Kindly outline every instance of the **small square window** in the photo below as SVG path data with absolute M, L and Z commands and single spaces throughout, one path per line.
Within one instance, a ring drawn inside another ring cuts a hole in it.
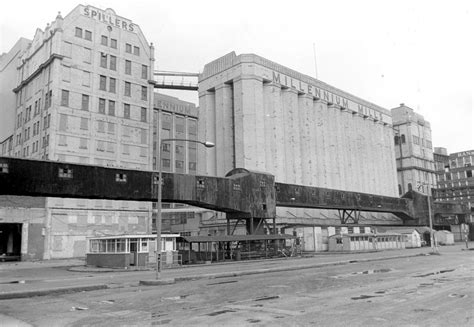
M 76 27 L 75 30 L 75 36 L 78 37 L 82 38 L 82 34 L 83 32 L 82 28 Z
M 108 44 L 108 37 L 103 35 L 101 37 L 101 44 L 107 46 Z
M 65 107 L 69 106 L 69 91 L 66 90 L 62 90 L 61 97 L 61 106 L 67 106 Z
M 139 56 L 140 54 L 140 48 L 136 46 L 134 46 L 133 49 L 134 55 L 135 55 Z
M 125 82 L 124 94 L 125 96 L 129 96 L 130 98 L 131 94 L 131 83 L 129 82 Z
M 109 107 L 108 114 L 111 116 L 115 116 L 115 101 L 113 101 L 109 100 Z
M 111 41 L 110 43 L 110 47 L 114 49 L 117 49 L 117 41 L 118 40 L 114 39 L 109 40 Z
M 111 55 L 110 58 L 110 69 L 115 71 L 116 69 L 116 63 L 117 59 L 116 57 Z
M 8 163 L 0 163 L 0 173 L 7 173 L 9 172 L 8 167 Z
M 73 170 L 68 168 L 59 168 L 58 175 L 61 178 L 73 178 Z
M 106 91 L 106 76 L 100 75 L 100 79 L 99 88 L 101 90 Z
M 114 93 L 116 93 L 116 79 L 114 78 L 110 78 L 109 81 L 109 92 Z
M 126 53 L 132 53 L 132 46 L 133 45 L 126 43 L 126 47 L 125 49 Z
M 125 74 L 130 75 L 131 75 L 131 61 L 127 60 L 125 60 Z
M 92 39 L 92 32 L 88 30 L 85 30 L 85 37 L 83 37 L 87 40 L 91 41 Z
M 100 58 L 100 67 L 105 68 L 107 68 L 107 54 L 102 52 Z
M 124 118 L 125 118 L 129 119 L 130 117 L 130 104 L 124 104 L 124 116 L 123 114 Z
M 99 98 L 99 105 L 98 112 L 102 114 L 106 114 L 105 113 L 106 100 L 102 98 Z
M 127 181 L 127 175 L 123 173 L 117 173 L 116 176 L 116 182 L 121 182 L 126 183 Z

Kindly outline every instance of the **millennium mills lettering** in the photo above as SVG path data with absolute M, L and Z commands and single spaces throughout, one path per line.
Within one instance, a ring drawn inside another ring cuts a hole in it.
M 390 123 L 390 119 L 380 112 L 376 110 L 354 102 L 341 96 L 307 83 L 301 81 L 280 73 L 273 71 L 272 74 L 273 78 L 273 82 L 285 87 L 294 89 L 300 93 L 312 95 L 317 99 L 325 100 L 328 104 L 335 104 L 345 109 L 349 109 L 366 117 L 370 117 L 377 121 L 381 121 L 386 123 Z

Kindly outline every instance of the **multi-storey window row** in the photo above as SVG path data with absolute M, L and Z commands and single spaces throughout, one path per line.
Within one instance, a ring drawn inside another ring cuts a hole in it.
M 79 38 L 82 38 L 89 41 L 92 41 L 92 32 L 88 30 L 86 30 L 80 27 L 75 27 L 75 36 Z
M 125 67 L 125 71 L 124 71 L 126 75 L 132 75 L 132 66 L 136 65 L 131 60 L 127 60 L 126 58 L 124 69 Z M 143 64 L 138 63 L 136 64 L 141 65 L 141 73 L 140 77 L 145 80 L 148 79 L 148 66 Z
M 103 91 L 107 91 L 111 93 L 116 93 L 116 88 L 117 82 L 116 78 L 110 77 L 108 77 L 104 75 L 99 75 L 99 90 Z M 107 78 L 109 81 L 108 86 L 109 86 L 107 90 Z
M 133 53 L 134 55 L 139 56 L 140 56 L 140 48 L 129 43 L 126 43 L 125 46 L 125 52 L 131 54 Z
M 101 45 L 106 46 L 110 46 L 110 48 L 115 49 L 117 49 L 117 39 L 113 38 L 110 38 L 110 44 L 109 41 L 109 37 L 104 35 L 101 35 Z
M 117 57 L 113 55 L 105 53 L 106 52 L 100 52 L 100 57 L 99 64 L 101 68 L 109 69 L 113 71 L 116 71 L 117 69 Z

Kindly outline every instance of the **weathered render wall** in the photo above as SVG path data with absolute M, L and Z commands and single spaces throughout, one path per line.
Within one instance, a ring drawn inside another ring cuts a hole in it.
M 389 111 L 310 77 L 299 73 L 255 55 L 238 55 L 231 53 L 206 65 L 200 80 L 199 92 L 200 102 L 199 134 L 201 139 L 215 142 L 216 147 L 212 149 L 199 149 L 198 173 L 222 176 L 235 167 L 239 167 L 268 172 L 275 175 L 276 182 L 292 183 L 393 196 L 398 196 L 391 115 Z

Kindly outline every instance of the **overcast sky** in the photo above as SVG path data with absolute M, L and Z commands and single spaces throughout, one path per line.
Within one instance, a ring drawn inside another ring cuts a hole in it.
M 4 1 L 0 13 L 0 53 L 8 51 L 20 37 L 33 38 L 36 28 L 44 28 L 48 22 L 53 21 L 60 10 L 64 17 L 79 3 L 92 5 L 102 9 L 113 8 L 118 15 L 128 18 L 140 26 L 148 41 L 154 43 L 156 51 L 156 69 L 178 71 L 201 72 L 205 64 L 231 51 L 242 53 L 254 53 L 300 72 L 314 77 L 316 73 L 313 46 L 315 44 L 318 79 L 390 110 L 403 102 L 425 117 L 431 124 L 434 147 L 447 147 L 449 153 L 474 149 L 473 123 L 474 71 L 474 1 L 401 1 L 334 1 L 274 1 L 252 0 L 229 1 L 193 0 L 189 1 L 137 0 L 133 1 L 103 0 L 80 2 L 76 0 L 42 1 Z M 197 104 L 197 92 L 188 92 L 179 96 Z

